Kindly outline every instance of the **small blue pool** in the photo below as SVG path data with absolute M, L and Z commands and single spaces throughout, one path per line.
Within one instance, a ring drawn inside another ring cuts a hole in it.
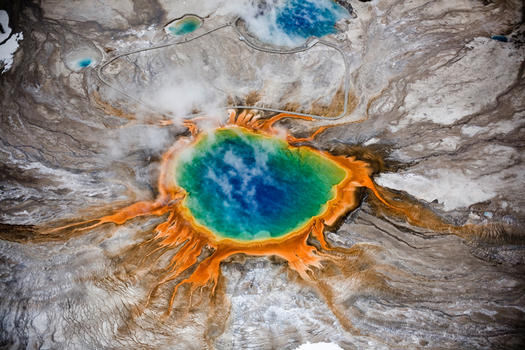
M 186 15 L 182 19 L 176 20 L 172 22 L 166 26 L 166 32 L 171 35 L 178 36 L 189 34 L 197 29 L 201 26 L 203 21 L 198 16 Z
M 509 41 L 507 37 L 503 35 L 495 35 L 491 37 L 491 39 L 502 42 L 507 42 Z
M 90 58 L 84 58 L 84 59 L 79 60 L 77 64 L 79 68 L 86 68 L 90 66 L 93 62 L 94 61 Z

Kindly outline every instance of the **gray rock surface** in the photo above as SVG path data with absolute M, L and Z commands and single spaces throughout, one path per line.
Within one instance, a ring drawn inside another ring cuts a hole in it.
M 354 249 L 341 257 L 341 267 L 327 263 L 314 282 L 304 282 L 277 258 L 236 257 L 223 265 L 218 295 L 210 297 L 205 289 L 189 306 L 185 289 L 175 301 L 174 311 L 168 318 L 164 314 L 174 283 L 162 287 L 146 309 L 141 308 L 170 257 L 169 252 L 158 259 L 141 259 L 158 218 L 141 218 L 121 226 L 106 225 L 95 230 L 62 238 L 47 239 L 34 232 L 42 224 L 98 217 L 138 200 L 155 198 L 160 155 L 186 130 L 177 122 L 195 110 L 225 118 L 224 105 L 249 101 L 257 106 L 312 111 L 335 101 L 345 79 L 344 61 L 335 49 L 318 45 L 299 54 L 277 55 L 250 49 L 229 26 L 195 41 L 126 56 L 107 66 L 103 72 L 111 84 L 147 104 L 140 104 L 97 80 L 96 68 L 117 54 L 174 41 L 164 32 L 163 25 L 189 12 L 205 18 L 204 24 L 188 39 L 233 20 L 246 6 L 240 1 L 153 1 L 131 0 L 105 2 L 49 0 L 7 8 L 24 37 L 10 70 L 0 76 L 0 347 L 8 349 L 106 349 L 127 348 L 158 349 L 294 349 L 306 342 L 333 342 L 345 349 L 454 349 L 463 348 L 500 349 L 523 348 L 525 328 L 524 182 L 525 48 L 518 38 L 523 37 L 523 4 L 518 0 L 400 1 L 351 2 L 358 18 L 349 20 L 344 32 L 326 39 L 342 47 L 348 61 L 352 109 L 340 121 L 287 121 L 280 124 L 298 136 L 324 124 L 359 121 L 327 130 L 313 144 L 328 149 L 354 144 L 385 156 L 385 170 L 374 179 L 378 184 L 404 193 L 454 224 L 511 224 L 519 235 L 515 241 L 478 242 L 411 226 L 402 219 L 379 215 L 368 199 L 326 235 L 333 245 Z M 175 124 L 164 128 L 156 124 L 162 113 L 174 116 Z M 76 69 L 79 58 L 91 57 L 94 68 Z M 514 34 L 515 41 L 500 42 L 490 36 Z

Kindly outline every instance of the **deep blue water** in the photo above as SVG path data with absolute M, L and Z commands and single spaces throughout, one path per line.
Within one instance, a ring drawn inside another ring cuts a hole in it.
M 195 147 L 191 157 L 184 157 L 177 165 L 177 182 L 188 194 L 185 203 L 198 223 L 204 225 L 219 236 L 243 240 L 259 239 L 282 236 L 296 229 L 307 222 L 310 218 L 321 213 L 325 205 L 334 195 L 333 187 L 345 177 L 345 172 L 331 161 L 306 148 L 290 149 L 284 141 L 237 130 L 226 129 L 215 132 L 212 137 L 205 136 Z
M 93 63 L 92 59 L 88 58 L 84 58 L 86 59 L 83 59 L 78 62 L 78 66 L 81 68 L 85 68 L 91 65 L 92 61 Z
M 286 2 L 285 6 L 279 9 L 276 18 L 277 26 L 290 37 L 300 37 L 305 39 L 311 36 L 321 37 L 325 35 L 331 34 L 336 32 L 335 25 L 338 20 L 349 16 L 348 11 L 333 1 L 329 0 L 319 0 L 315 1 L 309 0 L 290 0 Z
M 506 36 L 502 35 L 495 35 L 491 37 L 494 41 L 495 40 L 502 42 L 508 42 L 508 38 Z

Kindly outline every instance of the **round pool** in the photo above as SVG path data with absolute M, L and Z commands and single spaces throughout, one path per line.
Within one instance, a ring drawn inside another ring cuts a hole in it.
M 336 196 L 335 188 L 346 176 L 345 170 L 335 163 L 307 147 L 292 147 L 283 140 L 253 133 L 240 128 L 224 128 L 201 136 L 198 142 L 181 154 L 176 164 L 176 183 L 188 193 L 183 204 L 191 213 L 197 224 L 203 226 L 220 238 L 226 238 L 243 241 L 249 241 L 282 237 L 301 228 L 314 217 L 326 211 L 327 203 Z

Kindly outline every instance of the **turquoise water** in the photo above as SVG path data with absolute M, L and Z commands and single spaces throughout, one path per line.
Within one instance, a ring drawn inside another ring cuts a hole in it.
M 172 26 L 170 27 L 169 28 L 170 33 L 174 35 L 184 35 L 192 32 L 199 28 L 201 25 L 201 21 L 196 18 L 190 17 L 188 18 L 184 18 L 181 20 L 177 22 Z
M 93 61 L 89 58 L 84 58 L 86 59 L 83 59 L 78 62 L 78 66 L 81 68 L 85 68 L 91 65 Z
M 205 136 L 192 148 L 184 152 L 178 161 L 176 181 L 188 194 L 185 203 L 198 223 L 208 228 L 218 236 L 246 241 L 251 240 L 282 236 L 304 225 L 310 218 L 323 212 L 326 203 L 335 195 L 333 187 L 345 178 L 344 170 L 331 161 L 306 148 L 290 149 L 285 141 L 234 129 L 221 129 Z
M 337 21 L 343 18 L 349 17 L 348 11 L 331 0 L 288 0 L 282 8 L 278 9 L 276 20 L 277 26 L 290 37 L 299 37 L 305 39 L 311 36 L 321 37 L 325 35 L 331 34 L 336 32 L 335 25 Z

